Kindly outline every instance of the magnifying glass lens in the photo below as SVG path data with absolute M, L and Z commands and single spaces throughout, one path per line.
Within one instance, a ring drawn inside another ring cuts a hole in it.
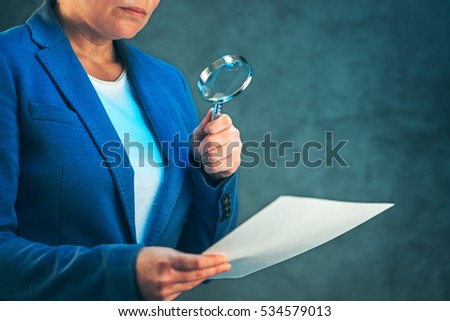
M 214 103 L 214 107 L 211 119 L 213 120 L 219 116 L 221 112 L 222 104 L 231 100 L 247 88 L 252 78 L 252 68 L 243 57 L 235 55 L 226 55 L 215 61 L 201 73 L 197 84 L 200 92 L 205 99 Z
M 231 97 L 241 90 L 242 86 L 247 80 L 250 73 L 249 65 L 241 62 L 236 62 L 234 63 L 225 65 L 221 68 L 214 70 L 204 85 L 202 94 L 205 99 L 218 102 L 225 102 L 229 96 Z

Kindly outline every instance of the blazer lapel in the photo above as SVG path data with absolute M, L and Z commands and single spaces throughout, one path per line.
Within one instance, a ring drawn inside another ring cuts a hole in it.
M 121 166 L 110 167 L 117 189 L 121 199 L 133 239 L 136 240 L 135 231 L 134 208 L 134 173 L 120 140 L 97 94 L 81 64 L 72 49 L 69 41 L 66 40 L 44 49 L 36 55 L 70 105 L 79 116 L 92 138 L 106 163 L 109 164 L 103 152 L 106 143 L 111 142 L 119 142 L 119 152 L 123 157 Z

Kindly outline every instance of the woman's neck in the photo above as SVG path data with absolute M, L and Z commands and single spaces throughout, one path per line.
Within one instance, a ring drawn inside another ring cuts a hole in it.
M 87 73 L 93 77 L 108 81 L 114 81 L 120 76 L 123 71 L 123 66 L 117 53 L 114 47 L 112 39 L 108 39 L 100 36 L 86 24 L 82 22 L 78 23 L 76 18 L 66 12 L 57 1 L 55 8 L 55 12 L 62 26 L 66 33 L 74 51 Z

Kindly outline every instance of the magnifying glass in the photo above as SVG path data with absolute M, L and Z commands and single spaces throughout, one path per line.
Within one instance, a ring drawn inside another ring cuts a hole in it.
M 243 57 L 236 55 L 225 55 L 211 64 L 211 65 L 204 69 L 200 75 L 198 82 L 198 88 L 203 97 L 210 102 L 214 103 L 214 107 L 211 119 L 212 120 L 216 119 L 221 114 L 222 104 L 231 100 L 247 88 L 251 81 L 252 77 L 252 69 L 248 62 Z

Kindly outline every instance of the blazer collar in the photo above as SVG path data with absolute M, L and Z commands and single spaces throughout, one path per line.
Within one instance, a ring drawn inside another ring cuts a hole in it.
M 50 47 L 58 43 L 67 39 L 67 36 L 61 26 L 55 14 L 53 9 L 55 1 L 51 0 L 46 0 L 32 15 L 26 22 L 26 23 L 31 31 L 32 40 L 36 43 L 43 48 Z

